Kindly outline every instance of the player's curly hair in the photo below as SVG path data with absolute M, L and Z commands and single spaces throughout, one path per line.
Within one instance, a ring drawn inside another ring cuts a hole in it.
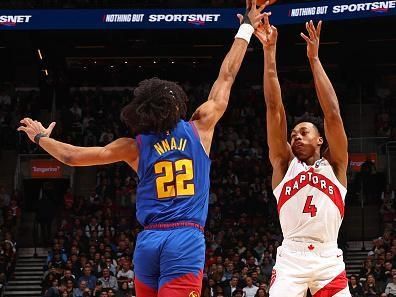
M 177 83 L 156 78 L 152 78 L 141 81 L 138 86 L 134 91 L 134 97 L 132 101 L 121 110 L 121 119 L 131 130 L 133 135 L 149 133 L 162 133 L 174 128 L 178 122 L 186 117 L 187 109 L 187 95 Z

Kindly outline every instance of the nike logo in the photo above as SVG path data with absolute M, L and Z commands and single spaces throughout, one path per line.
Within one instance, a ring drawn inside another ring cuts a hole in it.
M 337 255 L 337 258 L 341 257 L 343 255 Z

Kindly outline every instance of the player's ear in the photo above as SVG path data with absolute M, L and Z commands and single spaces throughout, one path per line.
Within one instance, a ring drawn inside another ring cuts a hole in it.
M 318 140 L 318 146 L 321 146 L 323 143 L 324 142 L 323 137 L 319 137 Z

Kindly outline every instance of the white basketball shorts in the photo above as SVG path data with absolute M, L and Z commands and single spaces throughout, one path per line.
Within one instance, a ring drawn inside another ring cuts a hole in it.
M 273 270 L 270 287 L 269 297 L 305 297 L 309 288 L 313 297 L 351 297 L 348 286 L 348 281 L 346 276 L 342 250 L 338 249 L 337 243 L 326 243 L 300 242 L 289 240 L 284 240 L 282 246 L 278 247 L 276 263 Z

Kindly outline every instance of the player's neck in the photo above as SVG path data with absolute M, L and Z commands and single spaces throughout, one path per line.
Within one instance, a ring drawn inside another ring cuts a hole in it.
M 312 156 L 309 158 L 305 160 L 300 160 L 302 161 L 308 165 L 309 166 L 313 165 L 317 161 L 321 159 L 320 152 L 315 153 L 313 156 Z

